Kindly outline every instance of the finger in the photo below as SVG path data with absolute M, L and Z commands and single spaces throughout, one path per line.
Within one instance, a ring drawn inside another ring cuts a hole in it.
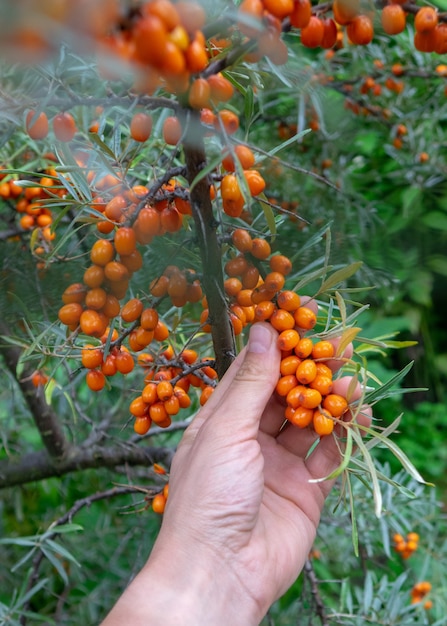
M 260 422 L 260 431 L 275 438 L 280 431 L 281 426 L 283 425 L 285 419 L 284 412 L 285 407 L 275 394 L 273 394 L 267 404 Z
M 280 352 L 277 346 L 277 332 L 268 324 L 256 323 L 251 328 L 247 347 L 238 356 L 218 385 L 216 390 L 185 431 L 181 446 L 191 445 L 198 431 L 207 419 L 213 419 L 215 429 L 220 430 L 224 429 L 228 437 L 240 438 L 240 429 L 245 428 L 247 436 L 255 437 L 259 428 L 259 422 L 276 384 L 278 376 L 280 357 Z
M 334 372 L 338 371 L 346 362 L 348 360 L 352 358 L 353 354 L 353 345 L 351 342 L 344 350 L 342 355 L 326 360 L 324 363 Z M 330 340 L 335 349 L 336 353 L 338 348 L 340 344 L 342 337 L 337 337 Z

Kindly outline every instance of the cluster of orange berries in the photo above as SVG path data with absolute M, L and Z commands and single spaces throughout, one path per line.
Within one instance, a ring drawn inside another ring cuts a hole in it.
M 288 344 L 290 348 L 282 351 L 282 357 L 280 365 L 280 377 L 276 386 L 276 392 L 286 400 L 285 418 L 294 425 L 300 428 L 311 426 L 320 437 L 333 433 L 336 419 L 342 418 L 348 409 L 348 401 L 344 396 L 332 392 L 333 386 L 333 373 L 327 362 L 335 357 L 335 348 L 331 342 L 323 340 L 313 342 L 310 337 L 299 337 L 298 330 L 281 332 L 277 343 L 282 346 L 281 340 L 283 336 L 287 332 L 287 341 L 293 335 L 293 341 Z M 300 315 L 295 314 L 305 308 L 307 318 L 311 317 L 308 311 L 313 312 L 306 307 L 302 306 L 295 312 L 294 319 L 300 321 Z
M 404 559 L 408 559 L 418 548 L 419 536 L 416 532 L 409 532 L 405 538 L 400 534 L 396 532 L 393 536 L 394 550 L 400 554 Z
M 279 379 L 276 388 L 277 393 L 286 399 L 285 417 L 292 423 L 302 428 L 312 424 L 318 435 L 330 434 L 334 427 L 334 418 L 339 418 L 348 410 L 347 399 L 333 392 L 332 371 L 326 362 L 336 356 L 333 344 L 328 341 L 313 342 L 310 337 L 303 337 L 299 334 L 313 329 L 317 321 L 317 316 L 311 308 L 302 304 L 299 294 L 284 288 L 286 277 L 292 269 L 292 262 L 283 254 L 271 254 L 270 244 L 263 238 L 252 238 L 246 229 L 238 228 L 233 231 L 232 241 L 239 253 L 225 264 L 226 277 L 224 284 L 225 291 L 230 300 L 229 313 L 235 335 L 239 334 L 247 324 L 266 320 L 279 332 L 278 345 L 282 354 Z M 257 266 L 250 262 L 250 256 L 259 261 L 269 260 L 269 272 L 262 278 Z M 203 330 L 209 332 L 211 328 L 208 318 L 208 308 L 202 311 L 201 321 Z
M 53 218 L 52 212 L 45 204 L 49 198 L 65 197 L 66 191 L 57 184 L 58 180 L 56 171 L 50 167 L 45 170 L 43 175 L 35 180 L 27 180 L 26 185 L 22 185 L 15 179 L 4 180 L 5 176 L 0 173 L 0 198 L 13 203 L 16 212 L 20 215 L 19 224 L 24 231 L 39 229 L 39 236 L 36 241 L 50 243 L 55 237 L 55 233 L 51 229 Z M 37 245 L 34 249 L 35 254 L 43 253 L 44 249 Z
M 424 609 L 428 610 L 433 607 L 433 602 L 429 599 L 425 600 L 425 598 L 429 593 L 433 587 L 429 581 L 422 581 L 415 584 L 412 588 L 410 593 L 411 595 L 411 604 L 416 604 L 422 602 Z
M 164 512 L 169 493 L 169 483 L 166 483 L 162 491 L 154 496 L 151 503 L 152 510 L 156 513 L 161 514 L 165 513 Z
M 190 386 L 200 391 L 199 402 L 202 407 L 212 394 L 217 383 L 217 373 L 211 365 L 212 360 L 206 358 L 199 360 L 197 352 L 191 349 L 185 349 L 176 358 L 173 349 L 170 345 L 160 356 L 165 365 L 156 365 L 151 354 L 144 354 L 144 366 L 149 369 L 144 379 L 145 385 L 140 395 L 135 398 L 130 404 L 129 409 L 134 418 L 134 431 L 140 435 L 147 434 L 153 422 L 162 428 L 168 427 L 171 423 L 172 416 L 177 415 L 181 409 L 187 408 L 192 404 L 189 394 Z M 138 361 L 143 364 L 143 357 Z

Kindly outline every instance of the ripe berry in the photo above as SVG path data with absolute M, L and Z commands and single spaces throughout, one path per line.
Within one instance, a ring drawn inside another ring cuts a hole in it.
M 295 321 L 297 326 L 305 330 L 311 330 L 315 325 L 317 321 L 316 314 L 309 308 L 305 306 L 301 306 L 295 311 L 294 315 Z
M 53 120 L 53 127 L 55 135 L 58 140 L 63 142 L 67 142 L 71 141 L 74 137 L 77 131 L 76 124 L 72 115 L 66 111 L 55 116 Z
M 45 138 L 47 136 L 49 129 L 48 119 L 46 113 L 42 112 L 37 115 L 35 111 L 31 109 L 28 113 L 26 117 L 26 130 L 31 139 L 37 140 Z
M 316 433 L 321 436 L 326 436 L 332 433 L 334 428 L 334 421 L 331 419 L 330 414 L 323 412 L 319 410 L 315 410 L 313 417 L 313 426 Z
M 300 337 L 297 331 L 293 329 L 282 331 L 278 337 L 277 344 L 279 349 L 285 351 L 289 350 L 293 350 L 298 343 L 300 339 Z
M 299 382 L 305 385 L 307 385 L 313 381 L 317 375 L 317 371 L 315 362 L 311 359 L 304 359 L 299 365 L 296 372 L 296 376 Z
M 135 114 L 132 118 L 130 125 L 130 134 L 132 138 L 136 141 L 140 142 L 144 142 L 150 137 L 152 130 L 152 117 L 146 113 L 140 112 Z

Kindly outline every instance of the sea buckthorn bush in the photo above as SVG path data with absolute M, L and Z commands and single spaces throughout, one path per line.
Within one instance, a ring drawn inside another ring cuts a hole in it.
M 25 3 L 16 11 L 9 0 L 0 9 L 0 51 L 2 55 L 0 186 L 2 265 L 0 348 L 9 392 L 1 396 L 3 449 L 0 453 L 0 486 L 11 495 L 5 506 L 5 592 L 0 591 L 0 607 L 9 623 L 29 623 L 38 616 L 49 623 L 99 620 L 126 570 L 125 552 L 141 559 L 130 535 L 150 547 L 168 497 L 170 461 L 182 431 L 209 398 L 245 341 L 251 324 L 268 323 L 277 331 L 281 358 L 274 395 L 284 408 L 284 424 L 309 434 L 317 446 L 323 437 L 336 438 L 342 461 L 330 477 L 338 480 L 322 534 L 295 589 L 307 604 L 307 584 L 317 598 L 308 618 L 355 624 L 382 596 L 401 602 L 373 608 L 382 624 L 387 609 L 399 619 L 427 620 L 445 610 L 437 568 L 430 577 L 433 543 L 423 542 L 434 519 L 417 517 L 406 501 L 433 502 L 424 490 L 424 471 L 397 443 L 406 421 L 396 403 L 409 391 L 424 395 L 429 367 L 411 367 L 409 351 L 417 351 L 415 336 L 427 346 L 432 283 L 447 275 L 443 254 L 445 224 L 443 148 L 447 67 L 441 64 L 447 41 L 445 15 L 435 7 L 396 3 L 374 8 L 362 2 L 341 0 L 319 5 L 303 0 L 245 0 L 233 4 L 166 0 Z M 362 571 L 358 559 L 387 557 L 387 570 L 365 577 L 363 609 L 353 589 L 330 587 L 326 607 L 318 582 L 347 576 L 332 545 L 342 527 L 351 571 Z M 74 591 L 78 578 L 94 580 L 93 599 Z M 81 525 L 96 551 L 77 557 Z M 9 571 L 21 571 L 32 563 L 19 591 Z M 116 574 L 117 581 L 97 579 L 97 563 Z M 284 614 L 301 609 L 289 594 Z M 440 393 L 443 360 L 430 360 L 440 364 L 434 391 Z M 373 407 L 374 420 L 366 427 L 367 404 Z M 121 554 L 115 541 L 126 533 Z

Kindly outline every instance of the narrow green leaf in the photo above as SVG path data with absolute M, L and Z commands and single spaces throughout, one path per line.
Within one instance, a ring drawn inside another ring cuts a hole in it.
M 357 520 L 355 512 L 354 494 L 353 493 L 349 472 L 346 472 L 346 482 L 349 496 L 349 500 L 350 506 L 349 508 L 351 517 L 351 525 L 352 527 L 351 532 L 352 542 L 354 550 L 355 556 L 358 557 L 359 555 L 359 550 L 358 531 Z
M 117 157 L 115 154 L 104 141 L 103 142 L 97 133 L 89 133 L 89 137 L 91 141 L 99 147 L 103 153 L 107 154 L 114 162 L 117 161 Z
M 56 570 L 62 579 L 65 585 L 68 585 L 68 577 L 66 572 L 64 568 L 63 562 L 50 550 L 43 545 L 41 549 L 44 555 L 47 559 L 53 566 Z
M 260 193 L 257 197 L 261 205 L 267 223 L 272 237 L 273 242 L 276 236 L 277 231 L 274 213 L 271 206 L 266 197 L 265 193 Z
M 53 522 L 48 529 L 45 534 L 52 533 L 63 534 L 77 532 L 84 530 L 83 526 L 73 523 L 69 523 L 62 525 L 58 525 Z
M 339 310 L 340 310 L 341 322 L 344 327 L 346 324 L 346 313 L 347 315 L 346 306 L 344 300 L 339 291 L 336 291 L 335 294 L 336 299 Z
M 339 466 L 328 475 L 324 477 L 309 480 L 309 483 L 318 483 L 323 482 L 327 480 L 332 480 L 338 477 L 345 471 L 348 466 L 351 459 L 353 447 L 352 429 L 348 428 L 346 430 L 347 437 L 346 442 L 346 447 L 342 455 L 342 461 Z
M 65 547 L 51 539 L 46 540 L 46 545 L 51 548 L 54 553 L 64 558 L 80 567 L 80 563 L 76 559 Z
M 305 129 L 291 137 L 268 152 L 268 156 L 273 156 L 283 149 L 294 143 L 299 139 L 307 134 L 312 131 L 309 129 Z
M 358 333 L 360 332 L 361 328 L 357 327 L 350 327 L 345 330 L 341 336 L 340 342 L 337 348 L 336 357 L 341 357 L 349 344 L 353 342 Z
M 45 396 L 45 400 L 47 404 L 48 405 L 52 404 L 51 403 L 53 393 L 57 385 L 55 379 L 51 378 L 45 386 L 45 391 L 44 389 Z
M 380 387 L 377 389 L 367 394 L 366 395 L 364 401 L 369 404 L 387 396 L 387 394 L 390 390 L 401 382 L 412 368 L 414 361 L 410 361 L 401 371 L 396 374 Z
M 375 515 L 380 518 L 382 511 L 382 495 L 376 469 L 374 465 L 374 462 L 369 452 L 364 443 L 361 432 L 353 428 L 353 436 L 358 449 L 364 461 L 371 480 L 371 486 L 373 494 Z
M 362 265 L 362 262 L 358 261 L 336 271 L 323 282 L 318 291 L 316 295 L 323 293 L 331 289 L 348 278 L 355 274 Z

